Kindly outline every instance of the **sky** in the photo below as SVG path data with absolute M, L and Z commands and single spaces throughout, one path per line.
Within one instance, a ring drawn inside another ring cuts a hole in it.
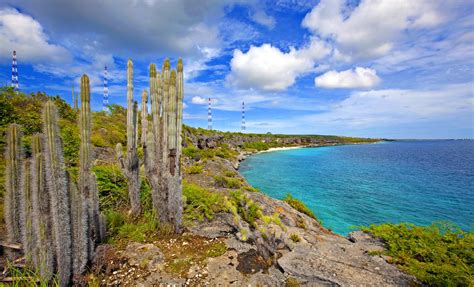
M 93 110 L 102 110 L 104 65 L 108 67 L 110 103 L 126 105 L 126 62 L 130 57 L 134 62 L 134 97 L 140 102 L 141 91 L 148 88 L 148 67 L 151 62 L 160 66 L 165 58 L 169 57 L 173 68 L 180 56 L 184 63 L 185 90 L 184 123 L 196 127 L 207 128 L 207 99 L 212 98 L 213 128 L 226 131 L 241 131 L 241 102 L 246 104 L 246 132 L 253 133 L 319 134 L 389 138 L 474 138 L 474 2 L 467 0 L 331 0 L 311 1 L 289 0 L 264 1 L 242 0 L 104 0 L 100 1 L 22 0 L 0 0 L 0 85 L 9 85 L 11 81 L 11 59 L 13 50 L 17 51 L 20 90 L 28 93 L 40 91 L 60 96 L 71 104 L 72 86 L 78 92 L 80 75 L 88 74 L 91 79 Z

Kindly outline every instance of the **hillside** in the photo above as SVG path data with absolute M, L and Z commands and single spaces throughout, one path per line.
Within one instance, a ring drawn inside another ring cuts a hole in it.
M 347 239 L 324 228 L 315 215 L 300 202 L 289 196 L 283 201 L 269 198 L 248 184 L 238 173 L 238 162 L 251 154 L 274 147 L 301 146 L 318 146 L 374 142 L 379 140 L 336 136 L 249 134 L 212 131 L 185 126 L 183 130 L 183 195 L 185 232 L 180 235 L 173 235 L 156 220 L 151 208 L 150 186 L 142 175 L 141 194 L 143 213 L 138 217 L 130 217 L 126 180 L 119 168 L 113 149 L 117 143 L 126 144 L 126 110 L 120 106 L 112 105 L 109 112 L 93 112 L 92 141 L 95 153 L 94 172 L 97 177 L 101 208 L 107 216 L 107 243 L 100 246 L 88 272 L 80 282 L 94 286 L 147 286 L 161 284 L 228 286 L 258 285 L 273 286 L 326 285 L 344 286 L 351 285 L 393 286 L 416 284 L 421 282 L 389 263 L 398 260 L 395 254 L 385 256 L 383 242 L 362 231 L 355 232 Z M 25 136 L 23 144 L 28 155 L 31 135 L 41 130 L 41 107 L 48 97 L 40 93 L 31 95 L 17 94 L 10 89 L 1 89 L 0 94 L 0 147 L 2 156 L 0 162 L 0 193 L 4 193 L 4 134 L 8 124 L 14 122 L 21 125 Z M 68 171 L 73 177 L 78 174 L 79 136 L 76 121 L 79 113 L 58 97 L 54 97 L 61 118 L 60 125 Z M 468 277 L 460 277 L 459 282 L 466 282 Z M 379 229 L 380 238 L 386 234 Z M 138 150 L 140 157 L 144 151 Z

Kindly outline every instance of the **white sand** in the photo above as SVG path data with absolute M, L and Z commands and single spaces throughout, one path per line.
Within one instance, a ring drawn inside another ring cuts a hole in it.
M 277 151 L 293 149 L 296 149 L 306 147 L 304 146 L 293 146 L 289 147 L 284 147 L 270 148 L 267 150 L 261 151 L 258 153 L 263 153 Z

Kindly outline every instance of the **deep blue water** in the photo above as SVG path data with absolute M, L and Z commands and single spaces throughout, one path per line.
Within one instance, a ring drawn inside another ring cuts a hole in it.
M 416 141 L 384 142 L 375 144 L 353 145 L 285 150 L 254 155 L 242 162 L 240 172 L 251 184 L 270 196 L 281 199 L 288 193 L 301 200 L 323 221 L 323 225 L 337 233 L 345 235 L 353 230 L 353 226 L 368 225 L 374 223 L 397 222 L 409 222 L 419 225 L 430 225 L 433 221 L 448 220 L 457 224 L 465 230 L 471 230 L 474 219 L 474 141 L 459 140 L 457 141 Z

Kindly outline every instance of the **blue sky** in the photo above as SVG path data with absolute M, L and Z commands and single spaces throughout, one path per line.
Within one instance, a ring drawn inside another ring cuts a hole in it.
M 126 60 L 132 57 L 135 69 L 135 96 L 138 101 L 142 90 L 148 88 L 148 66 L 152 61 L 160 66 L 166 56 L 174 63 L 182 56 L 185 68 L 185 123 L 194 126 L 207 127 L 207 97 L 213 98 L 213 127 L 221 130 L 240 131 L 241 101 L 246 103 L 247 131 L 297 134 L 331 134 L 353 136 L 399 138 L 474 138 L 474 5 L 472 1 L 454 0 L 450 1 L 334 0 L 309 1 L 289 0 L 268 1 L 236 0 L 171 1 L 153 0 L 58 1 L 0 0 L 0 84 L 9 84 L 11 77 L 11 52 L 16 49 L 18 56 L 20 90 L 27 92 L 43 91 L 53 95 L 59 95 L 71 103 L 71 87 L 78 89 L 79 77 L 85 73 L 91 77 L 93 109 L 101 110 L 102 94 L 102 73 L 104 65 L 108 65 L 110 102 L 124 105 L 126 101 Z

